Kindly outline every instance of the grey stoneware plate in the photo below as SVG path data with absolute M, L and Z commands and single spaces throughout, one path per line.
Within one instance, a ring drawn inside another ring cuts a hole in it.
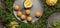
M 32 18 L 32 22 L 30 23 L 33 23 L 38 20 L 40 19 L 38 18 L 36 18 L 35 15 L 36 11 L 39 11 L 41 13 L 41 17 L 43 13 L 43 7 L 41 1 L 42 0 L 31 0 L 33 4 L 32 8 L 30 8 L 31 12 L 30 15 Z M 25 0 L 15 0 L 15 1 L 13 6 L 18 5 L 20 7 L 19 10 L 20 12 L 22 9 L 23 14 L 25 14 L 25 10 L 23 4 Z M 18 12 L 13 10 L 13 12 L 16 18 L 20 21 L 22 20 L 18 17 L 16 12 Z M 27 23 L 28 23 L 27 20 L 23 20 L 25 21 L 21 21 Z
M 56 13 L 52 14 L 48 19 L 47 22 L 47 28 L 52 28 L 51 22 L 52 23 L 54 21 L 60 21 L 60 13 Z

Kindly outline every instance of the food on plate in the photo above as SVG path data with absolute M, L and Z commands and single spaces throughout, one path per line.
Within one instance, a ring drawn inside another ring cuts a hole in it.
M 19 8 L 19 7 L 20 6 L 16 5 L 12 8 L 17 11 Z
M 25 20 L 26 18 L 25 14 L 24 16 L 23 14 L 21 17 L 21 20 Z
M 41 15 L 39 11 L 37 11 L 35 15 L 36 17 L 40 17 Z
M 30 0 L 26 0 L 24 3 L 24 7 L 27 8 L 33 7 L 32 6 L 32 1 Z
M 22 14 L 21 10 L 20 12 L 19 10 L 17 13 L 17 17 L 18 15 L 20 17 Z
M 30 22 L 32 21 L 32 17 L 27 17 L 27 21 Z
M 26 10 L 26 12 L 25 12 L 28 16 L 30 14 L 30 10 Z
M 58 0 L 46 0 L 46 4 L 50 6 L 53 6 L 57 4 Z

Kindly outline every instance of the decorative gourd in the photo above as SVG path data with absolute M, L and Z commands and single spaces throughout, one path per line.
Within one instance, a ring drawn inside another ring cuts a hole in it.
M 53 6 L 57 4 L 58 0 L 46 0 L 46 4 L 50 6 Z
M 16 26 L 14 25 L 12 25 L 11 28 L 16 28 Z
M 9 22 L 11 23 L 7 26 L 11 26 L 11 28 L 16 28 L 17 25 L 18 27 L 18 23 L 15 21 L 11 21 L 13 22 Z
M 26 0 L 24 3 L 24 7 L 27 8 L 33 7 L 32 6 L 32 1 L 30 0 Z

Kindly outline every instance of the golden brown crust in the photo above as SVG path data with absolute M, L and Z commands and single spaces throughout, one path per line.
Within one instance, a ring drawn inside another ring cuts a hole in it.
M 25 14 L 24 16 L 23 14 L 21 17 L 21 20 L 25 20 L 26 18 Z
M 32 17 L 27 17 L 27 21 L 30 22 L 32 21 Z
M 12 8 L 17 11 L 19 8 L 19 7 L 20 6 L 16 5 Z
M 40 17 L 41 16 L 40 12 L 37 11 L 35 15 L 36 17 Z
M 25 12 L 28 16 L 30 14 L 30 10 L 26 10 L 26 12 Z
M 18 15 L 19 17 L 22 16 L 22 12 L 20 11 L 18 11 L 17 13 L 17 17 Z

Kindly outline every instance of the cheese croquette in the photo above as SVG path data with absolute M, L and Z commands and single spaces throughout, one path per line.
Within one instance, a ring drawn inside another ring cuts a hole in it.
M 35 15 L 36 17 L 40 17 L 41 16 L 40 12 L 37 11 Z
M 20 6 L 16 5 L 12 8 L 17 11 L 19 8 L 19 7 Z
M 17 16 L 21 16 L 22 14 L 21 10 L 20 12 L 19 10 L 17 13 Z
M 30 10 L 26 10 L 26 12 L 25 12 L 28 16 L 30 14 Z
M 27 21 L 30 22 L 32 21 L 32 17 L 27 17 Z
M 20 20 L 25 20 L 26 18 L 25 14 L 24 16 L 23 14 L 20 18 L 22 19 Z

